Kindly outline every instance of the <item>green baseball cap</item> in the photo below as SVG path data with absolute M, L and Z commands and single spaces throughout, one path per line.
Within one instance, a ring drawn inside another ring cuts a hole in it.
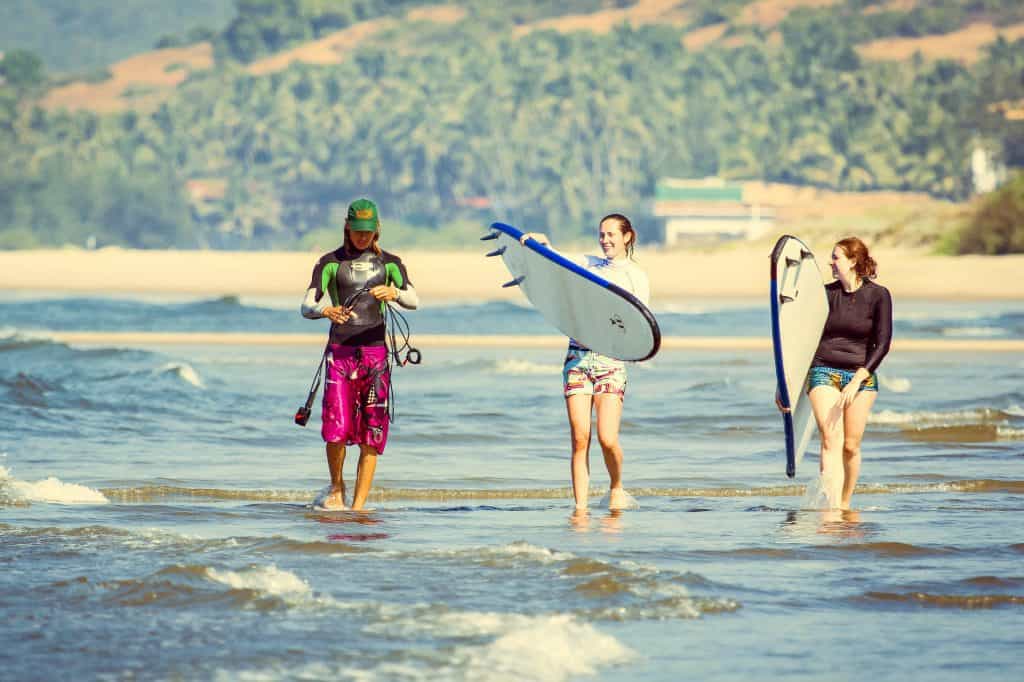
M 350 230 L 359 231 L 376 231 L 379 224 L 379 219 L 377 207 L 373 202 L 364 198 L 353 201 L 349 206 L 347 215 L 346 224 Z

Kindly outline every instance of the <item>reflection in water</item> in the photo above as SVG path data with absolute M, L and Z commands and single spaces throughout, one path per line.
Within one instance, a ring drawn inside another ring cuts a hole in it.
M 805 540 L 821 535 L 827 535 L 842 539 L 860 539 L 875 535 L 878 531 L 876 524 L 862 522 L 860 510 L 849 510 L 829 509 L 821 510 L 787 511 L 784 519 L 780 525 L 780 529 L 787 534 Z
M 574 509 L 569 516 L 569 523 L 572 530 L 579 532 L 585 532 L 589 531 L 590 517 L 589 510 L 585 509 Z
M 611 534 L 618 534 L 622 532 L 624 510 L 608 510 L 606 514 L 599 519 L 598 528 L 603 532 Z M 591 523 L 592 519 L 589 510 L 584 510 L 574 509 L 569 518 L 569 524 L 571 529 L 577 532 L 589 532 L 591 529 Z
M 622 520 L 623 514 L 623 510 L 609 510 L 607 514 L 600 520 L 601 530 L 607 533 L 617 534 L 622 532 L 623 526 Z

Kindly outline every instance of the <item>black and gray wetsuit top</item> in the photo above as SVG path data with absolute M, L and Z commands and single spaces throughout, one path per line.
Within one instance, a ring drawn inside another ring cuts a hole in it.
M 811 366 L 822 366 L 854 371 L 862 366 L 874 373 L 890 349 L 892 334 L 892 302 L 889 290 L 867 279 L 857 291 L 850 293 L 844 291 L 839 280 L 825 286 L 829 307 L 829 312 L 818 348 Z
M 347 346 L 385 346 L 385 323 L 382 304 L 366 291 L 378 285 L 392 284 L 399 289 L 398 304 L 410 309 L 417 308 L 418 300 L 401 259 L 384 250 L 379 257 L 371 248 L 361 252 L 349 250 L 342 246 L 320 258 L 313 270 L 310 284 L 301 307 L 302 316 L 312 319 L 323 318 L 322 310 L 328 306 L 351 306 L 355 315 L 343 324 L 332 323 L 329 343 Z

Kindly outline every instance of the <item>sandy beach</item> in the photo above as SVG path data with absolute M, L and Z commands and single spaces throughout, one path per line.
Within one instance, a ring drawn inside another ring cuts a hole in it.
M 78 294 L 128 293 L 163 294 L 193 294 L 199 296 L 244 295 L 302 296 L 319 253 L 305 252 L 146 251 L 106 248 L 98 250 L 41 250 L 0 252 L 0 291 L 33 291 Z M 917 251 L 880 248 L 872 252 L 879 264 L 879 282 L 889 288 L 895 299 L 966 300 L 1024 300 L 1024 255 L 991 257 L 977 256 L 934 256 Z M 691 301 L 695 297 L 754 298 L 767 295 L 770 246 L 759 244 L 730 247 L 710 252 L 645 250 L 638 253 L 638 261 L 650 276 L 653 299 L 657 302 Z M 484 258 L 485 247 L 475 251 L 399 251 L 423 300 L 496 300 L 522 297 L 517 290 L 500 288 L 510 278 L 499 258 Z M 821 254 L 828 254 L 829 244 L 814 245 L 824 267 L 828 266 Z

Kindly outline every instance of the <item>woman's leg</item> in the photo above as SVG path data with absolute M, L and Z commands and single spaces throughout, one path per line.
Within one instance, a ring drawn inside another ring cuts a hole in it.
M 596 407 L 598 440 L 602 450 L 606 467 L 609 475 L 611 495 L 609 503 L 611 508 L 615 507 L 613 498 L 617 490 L 621 491 L 622 485 L 622 476 L 623 454 L 619 441 L 619 435 L 621 416 L 623 408 L 623 399 L 619 394 L 611 393 L 604 393 L 593 396 Z
M 839 404 L 840 392 L 832 386 L 820 385 L 810 390 L 809 397 L 818 427 L 821 445 L 820 469 L 822 477 L 822 483 L 829 505 L 833 508 L 840 508 L 844 477 L 842 458 L 844 435 L 843 411 Z
M 877 392 L 864 390 L 859 392 L 853 402 L 848 406 L 844 412 L 843 464 L 845 472 L 840 508 L 846 510 L 850 509 L 852 496 L 858 479 L 861 462 L 861 456 L 860 447 L 869 414 L 877 397 Z
M 566 402 L 571 438 L 571 476 L 576 509 L 586 509 L 589 501 L 589 449 L 591 433 L 591 416 L 593 395 L 580 393 L 568 396 Z

